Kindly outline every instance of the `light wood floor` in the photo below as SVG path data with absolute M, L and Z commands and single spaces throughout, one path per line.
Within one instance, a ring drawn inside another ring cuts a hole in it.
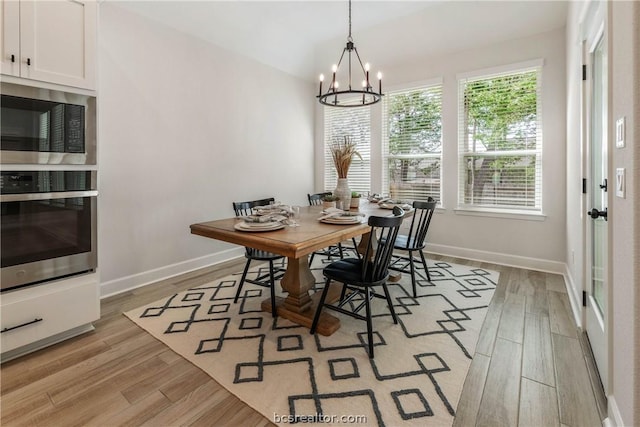
M 164 281 L 102 300 L 102 318 L 95 323 L 95 331 L 3 364 L 1 368 L 1 425 L 86 426 L 167 426 L 172 425 L 233 426 L 272 426 L 270 421 L 250 408 L 204 373 L 128 320 L 122 313 L 176 292 L 225 276 L 242 268 L 243 259 Z M 484 324 L 457 411 L 455 426 L 600 426 L 606 404 L 601 396 L 595 397 L 589 375 L 594 365 L 584 355 L 581 336 L 574 323 L 562 276 L 463 260 L 431 256 L 431 258 L 471 265 L 500 271 L 500 280 Z

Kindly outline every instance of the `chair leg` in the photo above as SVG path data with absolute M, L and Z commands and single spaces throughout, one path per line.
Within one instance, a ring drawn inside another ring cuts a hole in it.
M 251 261 L 251 259 L 247 259 L 243 273 L 241 277 L 240 283 L 234 299 L 234 303 L 237 303 L 240 294 L 243 286 L 248 272 Z
M 356 238 L 352 238 L 353 245 L 354 249 L 354 251 L 358 259 L 361 259 L 361 256 L 359 252 L 358 251 L 358 245 L 355 239 Z
M 310 334 L 315 334 L 320 315 L 323 308 L 324 304 L 328 291 L 331 280 L 327 279 L 322 293 L 321 298 L 316 309 L 313 322 L 310 330 Z
M 338 243 L 338 247 L 340 259 L 343 259 L 344 257 L 343 248 L 341 244 L 342 243 Z
M 343 285 L 340 298 L 339 300 L 341 303 L 344 299 L 346 294 L 347 289 L 347 285 L 345 284 L 343 284 Z
M 423 263 L 427 278 L 428 281 L 431 282 L 431 280 L 425 257 L 422 251 L 421 249 L 419 252 Z
M 310 257 L 309 262 L 309 266 L 311 266 L 313 262 L 313 260 L 315 256 L 315 252 L 313 252 Z
M 409 251 L 409 256 L 410 270 L 412 286 L 413 293 L 413 297 L 416 298 L 417 296 L 417 291 L 415 275 L 415 269 L 413 257 L 411 251 Z
M 367 330 L 368 348 L 369 358 L 373 359 L 374 357 L 373 339 L 372 326 L 372 322 L 370 304 L 370 288 L 366 286 L 366 295 L 365 304 L 366 314 Z
M 396 324 L 398 323 L 394 307 L 393 308 L 393 303 L 387 286 L 385 282 L 382 285 L 388 305 L 391 314 L 395 325 Z
M 275 287 L 274 272 L 274 268 L 273 261 L 271 260 L 269 261 L 270 277 L 270 294 L 272 310 L 271 310 L 273 319 L 277 317 L 277 310 L 275 296 Z

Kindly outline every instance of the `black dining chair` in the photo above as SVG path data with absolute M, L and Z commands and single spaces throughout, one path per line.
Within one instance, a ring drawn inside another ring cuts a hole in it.
M 281 278 L 284 274 L 284 265 L 276 269 L 273 263 L 280 260 L 284 263 L 284 257 L 280 255 L 269 252 L 248 247 L 245 247 L 245 256 L 247 259 L 233 303 L 237 303 L 244 284 L 246 282 L 268 288 L 270 288 L 270 295 L 272 311 L 272 316 L 277 318 L 277 310 L 275 302 L 275 281 Z M 253 208 L 268 205 L 276 200 L 273 198 L 242 202 L 233 202 L 233 207 L 236 217 L 251 215 Z M 269 272 L 261 275 L 254 279 L 247 279 L 247 276 L 251 262 L 254 261 L 267 261 L 269 265 Z
M 412 288 L 414 298 L 417 297 L 417 291 L 416 278 L 417 270 L 413 256 L 413 252 L 418 252 L 426 275 L 426 280 L 430 282 L 431 280 L 426 260 L 423 251 L 425 247 L 425 240 L 432 217 L 436 207 L 436 202 L 433 198 L 429 197 L 427 201 L 413 201 L 414 213 L 409 230 L 408 235 L 400 234 L 397 238 L 394 246 L 394 250 L 405 251 L 409 253 L 407 255 L 394 253 L 389 269 L 410 274 L 411 278 Z
M 403 219 L 404 212 L 400 208 L 393 217 L 369 217 L 368 223 L 371 228 L 367 238 L 367 244 L 365 253 L 361 259 L 349 258 L 336 261 L 324 268 L 323 272 L 326 282 L 315 314 L 310 332 L 314 335 L 323 308 L 330 309 L 366 322 L 367 326 L 368 353 L 370 358 L 374 358 L 374 352 L 372 320 L 370 301 L 373 297 L 386 298 L 389 310 L 396 325 L 397 319 L 391 298 L 386 283 L 389 276 L 388 268 L 399 229 Z M 335 305 L 324 303 L 332 282 L 339 282 L 343 286 L 340 299 Z M 355 299 L 356 295 L 361 295 L 364 301 L 352 310 L 343 308 Z M 371 288 L 382 285 L 384 296 L 373 292 Z M 365 310 L 364 316 L 358 313 L 364 304 Z M 352 292 L 347 294 L 347 289 Z
M 311 265 L 316 254 L 318 255 L 325 256 L 330 259 L 333 257 L 339 256 L 340 260 L 344 258 L 344 249 L 353 251 L 359 259 L 360 256 L 356 240 L 352 238 L 353 247 L 343 247 L 342 243 L 338 243 L 337 245 L 333 245 L 318 251 L 312 253 L 309 260 L 309 264 Z M 324 197 L 333 193 L 329 192 L 320 192 L 322 193 L 307 194 L 310 207 L 313 206 L 321 205 Z

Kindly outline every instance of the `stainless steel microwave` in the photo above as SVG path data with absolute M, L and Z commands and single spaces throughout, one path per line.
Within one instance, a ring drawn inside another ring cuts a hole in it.
M 91 96 L 6 83 L 1 83 L 0 88 L 1 97 L 0 132 L 0 163 L 5 164 L 33 164 L 96 165 L 96 98 Z

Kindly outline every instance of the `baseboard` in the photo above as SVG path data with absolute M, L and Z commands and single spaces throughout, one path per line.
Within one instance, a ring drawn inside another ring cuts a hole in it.
M 436 244 L 427 244 L 425 251 L 431 253 L 447 256 L 451 256 L 459 258 L 502 265 L 507 266 L 547 272 L 559 274 L 563 274 L 565 270 L 565 263 L 554 261 L 493 252 Z
M 603 422 L 603 426 L 621 427 L 625 426 L 614 396 L 609 394 L 608 399 L 608 416 Z
M 570 271 L 568 265 L 565 264 L 565 270 L 563 274 L 564 276 L 566 287 L 575 321 L 578 328 L 583 328 L 582 319 L 582 299 L 576 286 Z
M 244 251 L 244 247 L 239 247 L 226 250 L 202 257 L 189 260 L 152 270 L 147 271 L 102 283 L 100 286 L 100 298 L 106 298 L 127 291 L 131 290 L 162 280 L 202 268 L 217 264 L 237 258 L 243 255 Z

